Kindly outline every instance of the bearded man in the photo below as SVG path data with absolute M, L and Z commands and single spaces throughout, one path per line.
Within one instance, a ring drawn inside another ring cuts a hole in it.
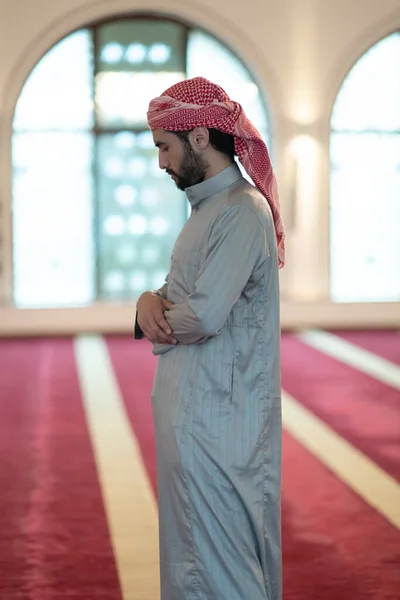
M 161 598 L 167 600 L 281 600 L 281 526 L 280 521 L 281 445 L 280 333 L 278 268 L 284 264 L 284 234 L 275 179 L 266 145 L 239 105 L 230 99 L 223 89 L 201 77 L 177 83 L 149 104 L 148 120 L 159 155 L 159 164 L 186 194 L 192 211 L 173 248 L 168 278 L 160 290 L 147 292 L 138 299 L 135 335 L 147 337 L 154 345 L 154 353 L 159 356 L 152 394 L 157 453 L 159 505 Z M 255 185 L 250 184 L 242 175 L 234 159 L 235 153 Z

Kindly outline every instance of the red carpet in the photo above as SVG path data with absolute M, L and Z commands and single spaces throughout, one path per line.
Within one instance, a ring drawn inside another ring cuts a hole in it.
M 334 334 L 362 348 L 380 356 L 381 357 L 400 365 L 400 329 L 396 331 L 385 330 L 375 331 L 335 331 Z
M 350 490 L 289 435 L 285 433 L 283 452 L 283 488 L 282 511 L 284 577 L 284 600 L 399 600 L 400 596 L 400 534 L 381 516 Z M 120 336 L 107 339 L 114 366 L 118 363 L 117 372 L 121 390 L 132 425 L 144 454 L 154 436 L 152 427 L 140 425 L 151 412 L 150 398 L 151 382 L 155 366 L 154 357 L 149 358 L 150 345 L 145 341 L 136 343 Z M 314 398 L 314 387 L 320 380 L 315 374 L 315 357 L 308 355 L 308 347 L 301 343 L 293 353 L 294 337 L 284 335 L 283 368 L 288 383 L 295 360 L 307 355 L 311 367 L 305 371 L 304 361 L 300 361 L 304 372 L 300 387 L 305 406 L 308 402 L 307 385 L 318 409 L 318 400 L 322 405 L 331 387 L 331 379 L 336 380 L 336 365 L 327 365 L 333 369 L 332 378 L 326 375 L 324 390 L 320 386 Z M 150 381 L 132 385 L 132 374 L 138 374 L 143 379 L 149 376 Z M 150 469 L 149 474 L 155 487 L 155 469 Z M 346 371 L 346 381 L 359 374 Z M 329 411 L 327 422 L 332 425 Z M 291 387 L 298 389 L 293 381 Z M 320 355 L 319 360 L 323 361 L 324 357 Z
M 342 436 L 391 475 L 400 481 L 400 392 L 351 367 L 344 364 L 306 345 L 293 336 L 285 335 L 282 340 L 282 385 L 284 389 L 328 424 Z
M 122 600 L 90 441 L 83 410 L 71 339 L 0 341 L 0 532 L 0 600 L 59 600 L 63 599 Z M 400 600 L 400 533 L 362 500 L 289 435 L 284 433 L 282 509 L 284 566 L 284 600 Z M 285 389 L 389 473 L 400 476 L 399 425 L 400 405 L 398 392 L 310 348 L 290 335 L 283 335 L 283 382 Z M 149 477 L 156 491 L 155 453 L 150 394 L 156 361 L 147 342 L 134 342 L 130 337 L 110 336 L 107 340 L 110 355 L 132 428 L 137 437 Z M 381 344 L 395 353 L 395 344 Z
M 396 530 L 380 515 L 366 504 L 292 438 L 286 434 L 283 443 L 283 487 L 282 510 L 284 582 L 284 600 L 398 600 L 400 596 L 400 532 Z
M 0 400 L 0 592 L 0 600 L 63 600 L 69 598 L 97 600 L 120 600 L 121 596 L 91 447 L 82 406 L 71 340 L 0 340 L 0 363 L 1 367 Z

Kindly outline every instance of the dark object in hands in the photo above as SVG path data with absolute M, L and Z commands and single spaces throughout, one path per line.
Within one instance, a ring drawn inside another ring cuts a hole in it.
M 136 311 L 136 316 L 134 330 L 134 339 L 139 339 L 137 340 L 143 339 L 144 336 L 142 331 L 138 323 L 138 314 Z

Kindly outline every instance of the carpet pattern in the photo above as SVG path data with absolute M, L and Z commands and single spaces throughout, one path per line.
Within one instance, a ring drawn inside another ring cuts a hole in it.
M 82 405 L 71 339 L 53 340 L 24 340 L 2 341 L 0 345 L 0 533 L 0 600 L 50 600 L 68 598 L 121 600 L 121 595 L 93 454 Z
M 125 541 L 113 539 L 106 516 L 102 478 L 95 461 L 76 363 L 73 339 L 0 340 L 0 600 L 55 600 L 68 599 L 153 600 L 137 589 L 122 595 L 114 554 L 115 545 Z M 400 532 L 363 500 L 288 433 L 284 430 L 282 513 L 285 600 L 398 600 L 400 596 Z M 360 371 L 309 346 L 293 334 L 284 334 L 282 341 L 282 388 L 396 480 L 400 482 L 400 392 Z M 136 342 L 127 336 L 107 336 L 106 340 L 110 361 L 119 387 L 131 433 L 137 441 L 143 463 L 156 498 L 157 494 L 154 437 L 150 397 L 156 362 L 146 341 Z M 333 334 L 400 366 L 400 332 L 340 332 Z

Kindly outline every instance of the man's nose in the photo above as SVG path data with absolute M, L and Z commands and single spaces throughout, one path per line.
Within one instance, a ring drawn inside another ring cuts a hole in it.
M 161 153 L 159 153 L 159 168 L 162 169 L 167 169 L 168 167 L 168 162 L 166 157 Z

